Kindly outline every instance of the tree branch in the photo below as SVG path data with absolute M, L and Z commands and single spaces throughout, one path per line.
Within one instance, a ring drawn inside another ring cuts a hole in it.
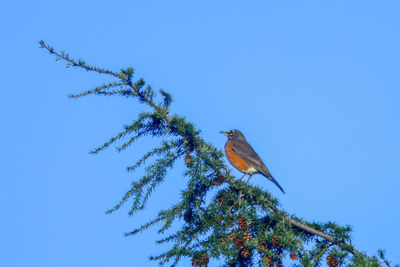
M 286 220 L 292 225 L 296 227 L 313 235 L 315 235 L 321 237 L 330 242 L 350 252 L 355 255 L 360 253 L 353 247 L 354 246 L 339 241 L 334 238 L 333 236 L 318 230 L 300 222 L 291 218 L 284 214 L 284 212 L 273 206 L 271 206 L 273 210 L 277 212 L 282 213 Z

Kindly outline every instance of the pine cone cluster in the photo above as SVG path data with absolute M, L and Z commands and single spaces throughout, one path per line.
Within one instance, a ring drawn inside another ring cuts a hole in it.
M 192 260 L 192 266 L 197 266 L 197 260 L 198 259 L 194 258 Z
M 244 246 L 244 241 L 242 237 L 236 237 L 233 242 L 234 242 L 235 247 L 239 249 L 242 249 Z
M 244 240 L 247 242 L 249 242 L 251 239 L 252 238 L 250 232 L 248 231 L 246 231 L 243 236 Z
M 279 240 L 279 236 L 278 234 L 274 234 L 271 241 L 272 246 L 276 248 L 277 249 L 279 249 L 281 247 L 280 244 Z
M 241 256 L 244 258 L 248 258 L 251 254 L 251 252 L 247 249 L 243 249 L 241 253 Z
M 221 175 L 223 174 L 218 173 L 218 174 L 214 179 L 214 184 L 218 186 L 222 185 L 225 181 L 225 176 Z
M 328 255 L 326 259 L 327 265 L 330 267 L 337 267 L 338 265 L 338 260 L 334 257 L 330 255 Z
M 295 252 L 291 252 L 290 257 L 292 260 L 297 260 L 298 257 L 296 253 Z
M 238 220 L 238 225 L 240 229 L 245 230 L 247 227 L 247 222 L 245 218 L 244 217 L 240 217 Z

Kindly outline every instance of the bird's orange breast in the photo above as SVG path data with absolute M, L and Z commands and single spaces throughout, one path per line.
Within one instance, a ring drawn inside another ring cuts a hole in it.
M 244 160 L 237 154 L 232 150 L 232 145 L 231 140 L 228 140 L 225 145 L 225 152 L 227 157 L 229 161 L 234 167 L 243 172 L 247 172 L 249 168 L 250 167 L 248 163 Z

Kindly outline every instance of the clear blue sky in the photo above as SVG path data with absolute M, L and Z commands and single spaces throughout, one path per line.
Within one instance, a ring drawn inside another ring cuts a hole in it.
M 143 140 L 121 155 L 111 149 L 97 156 L 88 155 L 90 150 L 103 142 L 133 119 L 142 108 L 139 104 L 124 99 L 91 97 L 76 101 L 66 98 L 69 93 L 91 88 L 108 80 L 104 77 L 73 69 L 66 69 L 43 50 L 39 49 L 38 40 L 43 39 L 53 46 L 89 63 L 116 70 L 133 65 L 139 75 L 155 87 L 169 91 L 175 98 L 174 111 L 184 115 L 202 130 L 203 137 L 222 149 L 225 139 L 218 131 L 236 128 L 242 131 L 288 194 L 282 195 L 274 185 L 261 177 L 254 177 L 253 182 L 278 196 L 284 209 L 306 219 L 325 222 L 330 220 L 353 226 L 354 246 L 372 255 L 380 248 L 386 249 L 389 260 L 400 263 L 399 197 L 400 179 L 400 1 L 343 1 L 242 1 L 230 0 L 206 1 L 5 1 L 0 6 L 1 50 L 0 146 L 1 168 L 0 191 L 1 214 L 0 227 L 0 266 L 10 267 L 25 266 L 51 267 L 78 266 L 159 266 L 146 258 L 167 248 L 153 244 L 157 237 L 156 228 L 134 238 L 124 238 L 123 233 L 132 230 L 175 200 L 184 183 L 181 168 L 176 169 L 155 194 L 146 211 L 134 217 L 127 217 L 127 207 L 110 217 L 103 212 L 117 202 L 133 180 L 143 173 L 129 174 L 124 169 L 152 147 L 153 140 Z

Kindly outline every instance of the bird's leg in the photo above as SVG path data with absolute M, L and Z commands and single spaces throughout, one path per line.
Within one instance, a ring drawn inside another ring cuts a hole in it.
M 240 179 L 240 182 L 247 174 L 246 172 Z
M 247 185 L 250 180 L 252 176 L 252 174 L 251 174 L 246 183 Z

